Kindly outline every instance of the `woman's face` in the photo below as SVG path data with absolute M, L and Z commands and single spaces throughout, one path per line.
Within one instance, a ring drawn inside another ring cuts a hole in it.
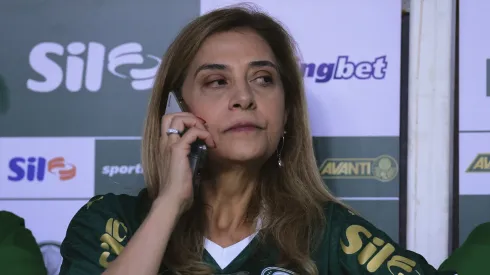
M 216 34 L 207 38 L 190 65 L 182 89 L 182 97 L 193 114 L 207 121 L 206 125 L 217 146 L 209 152 L 210 158 L 229 161 L 234 163 L 256 161 L 262 162 L 269 158 L 276 150 L 279 141 L 283 134 L 283 129 L 286 121 L 284 92 L 278 71 L 276 59 L 268 44 L 257 34 L 250 30 L 238 30 Z

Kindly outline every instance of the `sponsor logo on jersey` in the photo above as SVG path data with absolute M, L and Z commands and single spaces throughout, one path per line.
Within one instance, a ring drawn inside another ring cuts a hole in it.
M 59 181 L 67 181 L 73 179 L 76 175 L 76 167 L 73 163 L 66 162 L 64 157 L 44 158 L 46 157 L 35 156 L 23 157 L 17 156 L 10 159 L 9 164 L 10 173 L 7 180 L 17 182 L 19 181 L 40 182 L 44 181 L 47 175 L 50 174 L 54 175 Z
M 477 155 L 466 170 L 467 173 L 486 173 L 490 172 L 490 153 L 482 153 Z
M 382 268 L 386 268 L 392 274 L 402 275 L 411 274 L 416 266 L 416 262 L 403 256 L 396 254 L 395 247 L 391 244 L 375 236 L 363 226 L 354 224 L 348 227 L 345 232 L 346 244 L 341 238 L 341 246 L 342 250 L 345 254 L 350 255 L 357 259 L 358 263 L 365 268 L 368 272 L 373 273 Z
M 291 275 L 295 274 L 295 273 L 289 270 L 283 268 L 275 267 L 268 267 L 263 270 L 262 269 L 261 275 Z
M 324 160 L 319 169 L 321 174 L 324 179 L 374 179 L 383 182 L 388 182 L 393 180 L 397 176 L 399 167 L 396 159 L 388 155 L 382 155 L 376 158 L 328 158 Z
M 99 263 L 102 267 L 107 268 L 109 262 L 114 258 L 120 254 L 124 248 L 122 242 L 127 240 L 127 236 L 128 230 L 126 226 L 121 222 L 113 218 L 107 220 L 105 227 L 105 233 L 100 237 L 101 244 L 101 248 L 105 250 L 99 257 Z
M 320 63 L 302 63 L 301 67 L 303 75 L 306 79 L 311 78 L 317 83 L 325 83 L 334 80 L 347 80 L 351 79 L 366 80 L 371 79 L 380 80 L 385 78 L 388 64 L 386 55 L 376 57 L 371 60 L 362 60 L 354 61 L 352 57 L 345 55 L 343 56 L 338 56 L 336 61 L 327 63 L 324 62 Z

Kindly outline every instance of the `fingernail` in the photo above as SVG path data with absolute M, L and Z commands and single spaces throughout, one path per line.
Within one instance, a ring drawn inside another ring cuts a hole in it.
M 196 116 L 198 118 L 204 123 L 206 123 L 206 121 L 200 117 Z

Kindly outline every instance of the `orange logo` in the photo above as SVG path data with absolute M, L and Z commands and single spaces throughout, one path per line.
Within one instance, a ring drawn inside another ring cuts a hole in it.
M 72 164 L 68 163 L 66 163 L 64 157 L 56 157 L 48 161 L 48 170 L 49 172 L 58 176 L 60 180 L 64 181 L 72 179 L 76 176 L 76 166 Z

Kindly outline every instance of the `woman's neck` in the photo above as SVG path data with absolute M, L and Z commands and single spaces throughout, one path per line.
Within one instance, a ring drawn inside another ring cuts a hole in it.
M 215 174 L 214 182 L 203 182 L 201 186 L 204 203 L 210 208 L 206 211 L 207 219 L 207 231 L 206 235 L 212 240 L 222 246 L 228 246 L 239 241 L 253 233 L 255 230 L 254 224 L 246 219 L 249 205 L 257 185 L 257 177 L 250 172 L 240 171 L 228 171 L 223 173 Z

